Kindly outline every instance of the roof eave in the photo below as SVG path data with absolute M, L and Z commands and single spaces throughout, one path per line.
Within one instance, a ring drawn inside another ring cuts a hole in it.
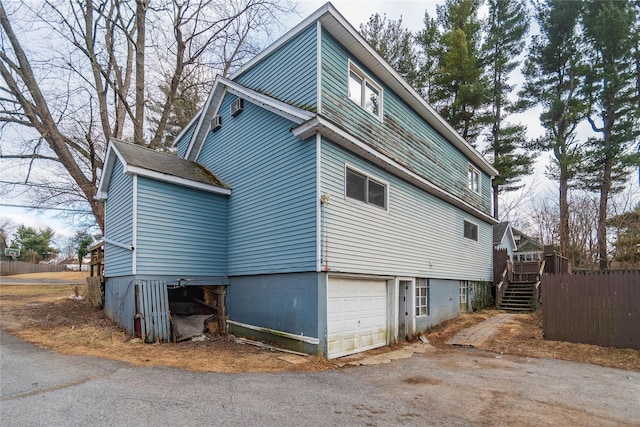
M 460 198 L 436 186 L 426 179 L 407 168 L 398 162 L 371 147 L 330 122 L 316 115 L 314 118 L 292 129 L 292 133 L 297 137 L 303 140 L 310 138 L 313 134 L 319 133 L 344 148 L 357 154 L 399 177 L 410 182 L 431 194 L 459 208 L 477 218 L 491 224 L 497 224 L 497 220 L 491 216 L 481 211 Z

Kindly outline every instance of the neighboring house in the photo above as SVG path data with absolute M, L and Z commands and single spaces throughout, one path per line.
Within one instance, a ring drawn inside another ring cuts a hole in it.
M 202 110 L 177 138 L 178 158 L 114 140 L 109 145 L 98 196 L 106 202 L 105 247 L 105 311 L 131 332 L 135 318 L 153 318 L 182 284 L 185 295 L 200 287 L 226 290 L 226 327 L 233 333 L 271 341 L 297 350 L 337 357 L 393 343 L 455 316 L 469 307 L 473 282 L 492 281 L 492 249 L 491 182 L 497 171 L 447 124 L 363 39 L 329 2 L 227 79 L 219 76 Z M 159 325 L 165 315 L 153 319 Z
M 513 257 L 514 261 L 535 261 L 544 259 L 544 245 L 535 239 L 516 229 L 512 229 L 517 246 L 516 250 Z
M 517 244 L 513 232 L 513 230 L 509 222 L 502 222 L 493 226 L 493 244 L 495 249 L 506 249 L 508 258 L 512 260 L 514 259 L 514 253 L 517 249 Z

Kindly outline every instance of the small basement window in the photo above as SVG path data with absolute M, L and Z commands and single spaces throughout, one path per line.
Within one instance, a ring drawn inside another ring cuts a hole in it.
M 465 220 L 464 223 L 464 237 L 473 240 L 478 241 L 478 227 L 477 225 L 472 223 Z
M 415 311 L 416 316 L 420 316 L 429 315 L 429 283 L 428 279 L 424 278 L 419 278 L 416 282 L 415 290 L 416 296 L 415 295 L 416 303 L 415 301 L 416 313 Z
M 346 186 L 345 192 L 347 197 L 353 199 L 385 209 L 387 208 L 387 184 L 381 182 L 365 174 L 348 167 L 346 169 Z
M 361 70 L 349 61 L 348 98 L 360 106 L 380 120 L 382 120 L 382 89 Z

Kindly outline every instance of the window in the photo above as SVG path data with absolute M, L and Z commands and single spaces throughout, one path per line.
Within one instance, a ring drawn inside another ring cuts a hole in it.
M 462 306 L 466 306 L 467 304 L 467 300 L 468 290 L 469 286 L 468 281 L 461 281 L 460 284 L 460 305 Z
M 386 210 L 387 204 L 387 185 L 364 174 L 347 167 L 346 172 L 346 196 L 353 199 L 377 206 Z
M 382 115 L 381 113 L 382 89 L 353 64 L 349 63 L 348 97 L 354 102 L 376 117 L 381 120 Z
M 420 278 L 416 280 L 415 293 L 416 291 L 416 316 L 429 315 L 429 283 L 428 279 Z
M 480 175 L 478 171 L 474 168 L 471 166 L 469 166 L 468 171 L 468 189 L 473 192 L 479 194 L 480 194 Z
M 478 241 L 478 227 L 477 225 L 472 223 L 465 220 L 464 223 L 464 237 L 473 240 Z

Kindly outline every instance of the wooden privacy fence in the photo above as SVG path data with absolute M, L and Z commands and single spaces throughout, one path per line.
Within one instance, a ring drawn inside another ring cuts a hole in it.
M 543 311 L 543 332 L 546 339 L 624 348 L 640 349 L 640 285 L 640 271 L 613 271 L 608 272 L 572 275 L 568 274 L 556 275 L 544 275 L 542 281 Z
M 19 274 L 47 272 L 56 272 L 65 271 L 65 265 L 51 264 L 39 264 L 17 261 L 0 261 L 0 276 L 5 276 Z

